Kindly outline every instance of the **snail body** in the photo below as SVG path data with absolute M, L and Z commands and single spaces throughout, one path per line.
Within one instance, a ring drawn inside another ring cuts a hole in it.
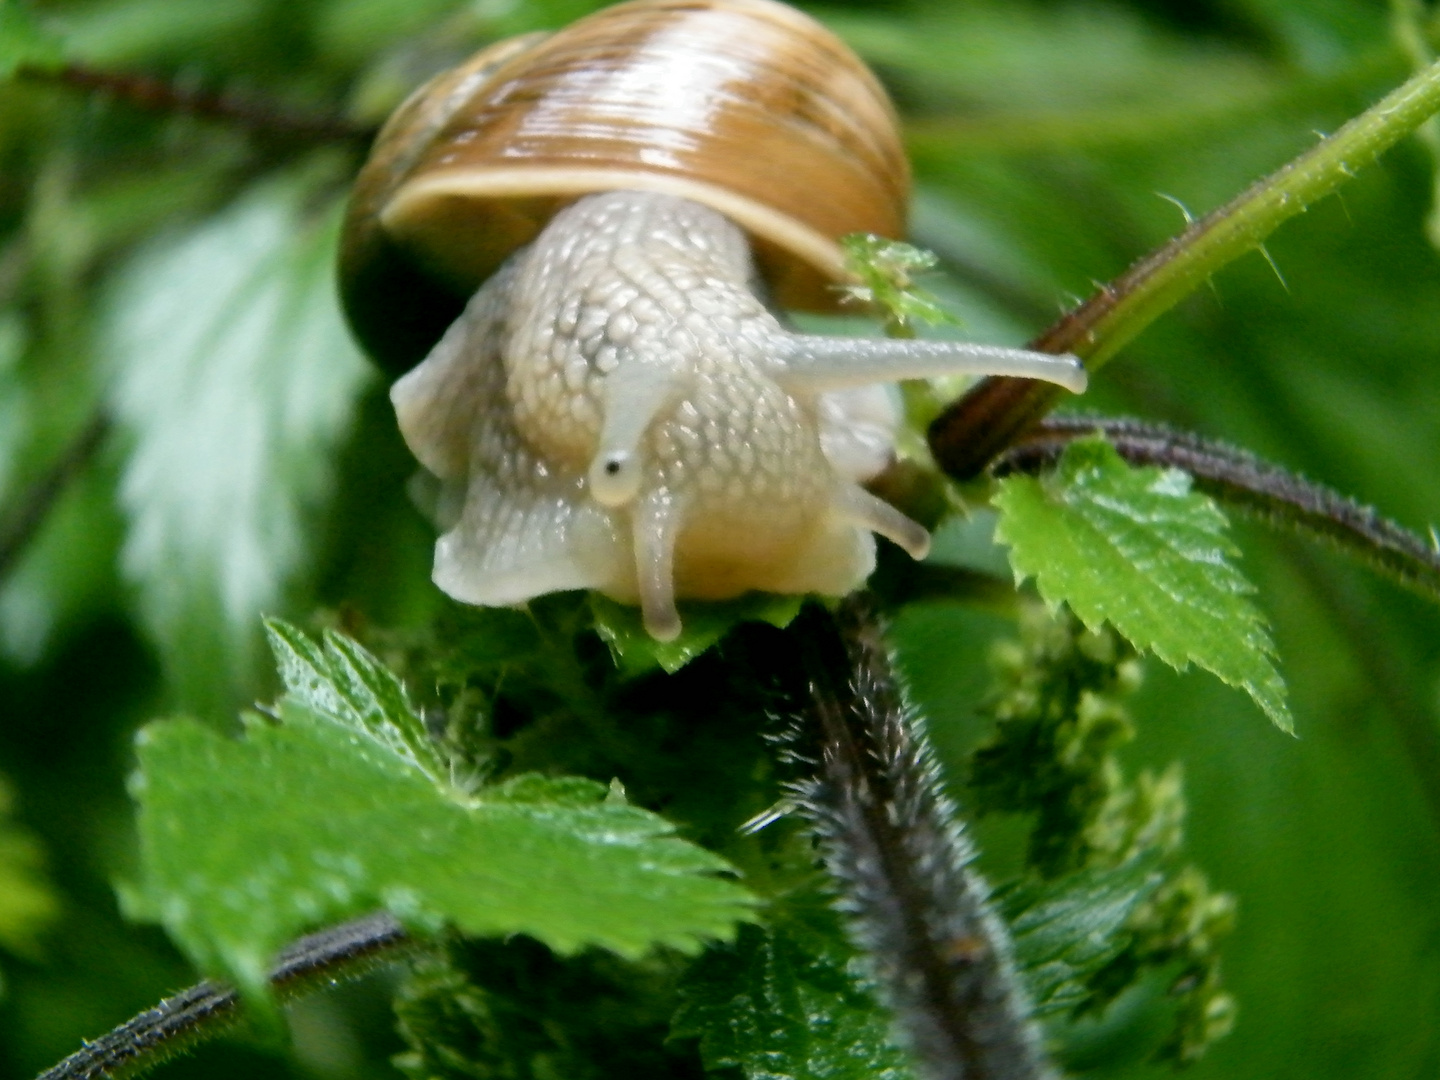
M 771 0 L 641 0 L 599 12 L 549 39 L 502 45 L 422 89 L 390 122 L 357 186 L 342 256 L 352 320 L 365 337 L 371 298 L 412 278 L 434 292 L 480 287 L 426 358 L 391 391 L 403 435 L 425 468 L 440 479 L 435 581 L 462 602 L 502 606 L 560 589 L 591 588 L 640 606 L 650 634 L 668 640 L 681 630 L 675 597 L 724 598 L 752 590 L 844 594 L 870 574 L 876 532 L 921 558 L 929 547 L 926 531 L 861 486 L 890 462 L 897 417 L 881 383 L 962 371 L 1040 377 L 1083 390 L 1085 372 L 1073 358 L 953 343 L 836 338 L 792 333 L 761 300 L 767 294 L 801 307 L 831 307 L 844 273 L 837 239 L 851 231 L 899 232 L 908 180 L 887 101 L 865 67 L 819 25 Z M 377 352 L 402 353 L 414 343 L 383 329 L 369 336 Z M 568 163 L 557 154 L 561 118 L 580 132 Z M 846 194 L 830 201 L 816 185 L 828 175 Z M 482 221 L 480 238 L 466 244 L 467 213 Z M 584 98 L 598 119 L 579 123 Z M 756 75 L 769 75 L 768 89 L 749 88 Z

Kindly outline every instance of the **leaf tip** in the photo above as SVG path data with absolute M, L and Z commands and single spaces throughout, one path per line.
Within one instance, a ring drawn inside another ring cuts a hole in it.
M 1279 697 L 1273 700 L 1263 699 L 1256 695 L 1256 701 L 1274 725 L 1283 733 L 1294 738 L 1299 738 L 1295 728 L 1293 715 L 1283 697 Z M 1252 689 L 1252 696 L 1255 696 Z

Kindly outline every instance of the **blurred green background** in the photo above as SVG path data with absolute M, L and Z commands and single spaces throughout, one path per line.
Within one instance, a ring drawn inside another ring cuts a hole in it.
M 135 726 L 179 709 L 220 721 L 275 689 L 256 638 L 259 611 L 302 618 L 323 607 L 380 626 L 415 625 L 439 603 L 427 579 L 431 535 L 402 490 L 413 468 L 393 428 L 381 380 L 353 350 L 334 305 L 330 269 L 339 201 L 357 161 L 351 148 L 188 116 L 155 115 L 101 95 L 30 80 L 0 84 L 0 507 L 15 512 L 55 459 L 95 422 L 107 424 L 97 452 L 72 472 L 38 532 L 0 578 L 0 771 L 9 808 L 0 825 L 0 1078 L 27 1077 L 193 977 L 157 929 L 122 922 L 111 885 L 134 858 L 126 780 Z M 804 6 L 841 33 L 880 73 L 906 117 L 917 182 L 913 237 L 942 256 L 945 272 L 929 282 L 977 338 L 1017 344 L 1132 261 L 1400 83 L 1425 48 L 1430 12 L 1416 0 L 1135 0 L 1131 2 L 861 1 Z M 1434 1077 L 1440 1061 L 1440 613 L 1326 552 L 1240 524 L 1247 565 L 1275 626 L 1300 738 L 1279 735 L 1247 699 L 1204 676 L 1149 668 L 1130 765 L 1185 764 L 1191 857 L 1240 902 L 1240 927 L 1226 949 L 1226 977 L 1241 1006 L 1237 1030 L 1190 1073 L 1199 1078 Z M 1235 442 L 1359 497 L 1422 533 L 1440 514 L 1440 253 L 1427 237 L 1436 166 L 1424 139 L 1412 140 L 1275 237 L 1161 320 L 1098 378 L 1084 408 L 1163 420 Z M 372 125 L 415 83 L 492 37 L 560 23 L 597 5 L 579 0 L 73 0 L 31 8 L 74 62 Z M 385 1077 L 394 1046 L 381 977 L 296 1008 L 294 1052 L 222 1041 L 165 1068 L 164 1076 Z M 989 642 L 1012 629 L 1001 619 L 938 603 L 906 611 L 895 629 L 902 662 L 944 754 L 953 761 L 978 739 Z M 1095 1076 L 1149 1075 L 1142 1048 L 1109 1047 Z M 984 517 L 948 536 L 948 550 L 984 561 Z M 987 822 L 979 833 L 991 868 L 1004 867 L 1013 831 Z

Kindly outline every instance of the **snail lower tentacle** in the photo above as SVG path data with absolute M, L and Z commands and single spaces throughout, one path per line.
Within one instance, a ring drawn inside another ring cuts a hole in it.
M 745 233 L 715 210 L 673 195 L 620 191 L 587 196 L 562 212 L 473 299 L 465 315 L 421 365 L 397 383 L 392 394 L 406 439 L 464 510 L 437 546 L 436 581 L 454 596 L 473 603 L 506 605 L 558 588 L 593 588 L 641 606 L 648 631 L 667 640 L 681 629 L 675 597 L 724 598 L 752 590 L 843 594 L 862 582 L 875 563 L 872 531 L 891 539 L 920 559 L 929 547 L 926 530 L 859 486 L 887 463 L 897 417 L 887 398 L 834 389 L 928 374 L 1016 371 L 1018 365 L 1071 387 L 1084 377 L 1074 359 L 962 344 L 808 337 L 787 331 L 750 289 L 753 267 Z M 864 453 L 839 452 L 851 415 L 866 431 Z

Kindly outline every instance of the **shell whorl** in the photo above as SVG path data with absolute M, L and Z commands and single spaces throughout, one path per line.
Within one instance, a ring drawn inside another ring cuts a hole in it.
M 358 182 L 341 255 L 348 310 L 361 337 L 395 368 L 409 367 L 425 350 L 400 340 L 395 326 L 372 326 L 372 304 L 412 289 L 451 298 L 451 311 L 513 251 L 532 240 L 559 207 L 586 193 L 617 189 L 646 190 L 688 198 L 722 212 L 748 232 L 772 294 L 782 306 L 822 311 L 837 306 L 834 283 L 845 279 L 838 239 L 850 232 L 902 235 L 910 177 L 892 108 L 874 76 L 840 40 L 807 16 L 773 0 L 631 0 L 585 18 L 549 37 L 537 35 L 492 47 L 415 94 L 386 128 Z

